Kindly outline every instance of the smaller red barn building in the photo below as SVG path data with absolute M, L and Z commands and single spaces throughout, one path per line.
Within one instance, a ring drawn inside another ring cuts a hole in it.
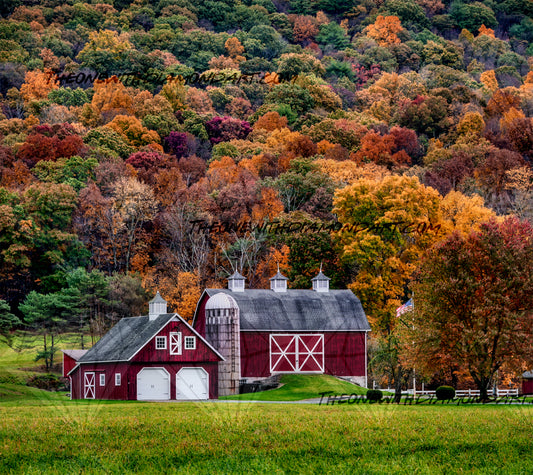
M 76 366 L 78 361 L 88 350 L 69 349 L 67 350 L 62 350 L 63 356 L 63 378 L 67 378 L 70 371 Z
M 167 313 L 166 302 L 158 293 L 149 305 L 149 315 L 122 319 L 88 351 L 77 360 L 76 364 L 69 372 L 72 399 L 164 400 L 188 400 L 211 399 L 218 397 L 218 364 L 225 359 L 195 330 L 176 313 Z

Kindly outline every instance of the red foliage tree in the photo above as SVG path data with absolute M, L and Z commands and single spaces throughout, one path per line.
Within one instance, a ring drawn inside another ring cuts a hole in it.
M 138 171 L 138 175 L 141 180 L 147 183 L 153 183 L 155 173 L 161 168 L 169 165 L 168 157 L 160 153 L 153 151 L 140 151 L 132 154 L 125 162 L 130 165 Z
M 28 166 L 32 167 L 38 162 L 42 160 L 55 160 L 61 157 L 69 158 L 75 155 L 84 155 L 86 148 L 82 139 L 74 130 L 70 124 L 66 123 L 51 126 L 47 124 L 35 126 L 32 130 L 26 141 L 20 148 L 18 152 L 18 158 L 24 161 Z
M 429 374 L 444 367 L 457 367 L 469 373 L 480 391 L 481 399 L 486 400 L 488 396 L 487 391 L 497 371 L 505 366 L 521 374 L 525 365 L 531 363 L 530 356 L 533 351 L 533 282 L 533 229 L 530 223 L 511 218 L 500 224 L 494 220 L 482 225 L 480 232 L 473 232 L 466 236 L 456 233 L 432 248 L 423 259 L 415 277 L 413 288 L 415 297 L 415 310 L 406 317 L 413 317 L 406 328 L 408 333 L 405 338 L 407 353 L 411 354 L 419 369 Z
M 218 116 L 206 122 L 205 127 L 210 139 L 211 143 L 214 144 L 235 139 L 245 139 L 251 131 L 252 129 L 250 125 L 247 121 L 235 119 L 227 116 L 222 117 Z
M 431 186 L 436 189 L 444 196 L 451 191 L 457 191 L 458 187 L 466 177 L 472 176 L 474 169 L 474 165 L 470 156 L 464 153 L 458 153 L 453 155 L 450 159 L 435 164 L 424 176 L 424 184 Z

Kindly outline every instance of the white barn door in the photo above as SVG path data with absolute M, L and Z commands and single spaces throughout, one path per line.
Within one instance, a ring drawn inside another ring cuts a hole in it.
M 95 373 L 93 372 L 87 372 L 85 373 L 84 374 L 84 398 L 87 399 L 95 399 Z
M 209 398 L 209 376 L 204 368 L 194 367 L 196 368 L 183 368 L 176 374 L 176 399 L 181 400 L 205 400 Z
M 137 400 L 170 400 L 170 374 L 163 368 L 143 368 L 137 375 Z
M 324 334 L 270 334 L 270 369 L 271 373 L 324 373 Z

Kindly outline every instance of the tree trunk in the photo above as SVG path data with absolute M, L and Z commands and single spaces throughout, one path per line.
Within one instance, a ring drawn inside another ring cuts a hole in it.
M 47 339 L 47 335 L 45 332 L 43 336 L 44 352 L 45 368 L 46 372 L 49 372 L 49 363 L 48 352 Z
M 49 355 L 50 368 L 49 370 L 50 372 L 53 368 L 54 360 L 55 344 L 54 339 L 54 335 L 55 334 L 51 333 L 51 341 Z
M 394 385 L 395 391 L 394 398 L 394 402 L 399 404 L 401 402 L 402 392 L 402 376 L 401 378 L 402 372 L 401 367 L 398 367 L 394 375 Z

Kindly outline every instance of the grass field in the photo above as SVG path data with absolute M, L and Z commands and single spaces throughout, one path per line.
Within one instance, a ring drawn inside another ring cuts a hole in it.
M 15 395 L 6 404 L 0 402 L 0 473 L 206 473 L 298 473 L 323 474 L 366 473 L 370 474 L 411 473 L 436 474 L 443 473 L 533 473 L 532 434 L 533 408 L 528 406 L 325 406 L 293 404 L 229 403 L 161 403 L 70 401 L 63 395 L 42 398 L 40 405 L 38 393 L 20 395 L 19 404 L 14 404 Z
M 65 393 L 51 393 L 0 380 L 0 474 L 92 474 L 159 473 L 210 474 L 453 474 L 458 473 L 533 474 L 533 405 L 495 406 L 418 406 L 353 404 L 319 405 L 245 402 L 163 403 L 108 401 L 70 401 Z M 353 385 L 330 378 L 303 378 L 285 377 L 283 388 L 251 396 L 263 399 L 298 399 L 316 396 L 321 390 L 331 390 L 338 394 L 352 392 Z M 0 347 L 0 367 L 5 378 L 25 374 L 18 365 L 35 365 L 28 349 L 15 356 Z
M 0 343 L 0 382 L 18 381 L 25 382 L 28 376 L 35 373 L 43 363 L 42 361 L 36 363 L 35 358 L 38 349 L 42 348 L 42 337 L 28 332 L 21 332 L 21 334 L 14 338 L 13 344 L 14 350 L 6 345 Z M 63 334 L 58 338 L 57 343 L 58 350 L 55 356 L 56 363 L 62 363 L 62 353 L 58 349 L 76 348 L 80 347 L 79 335 L 71 334 Z M 90 339 L 86 337 L 86 341 L 90 343 Z
M 236 400 L 280 401 L 295 401 L 316 398 L 323 392 L 329 391 L 336 395 L 345 394 L 366 394 L 366 389 L 328 375 L 287 375 L 282 376 L 281 380 L 282 386 L 276 389 L 261 392 L 222 397 L 221 399 Z

